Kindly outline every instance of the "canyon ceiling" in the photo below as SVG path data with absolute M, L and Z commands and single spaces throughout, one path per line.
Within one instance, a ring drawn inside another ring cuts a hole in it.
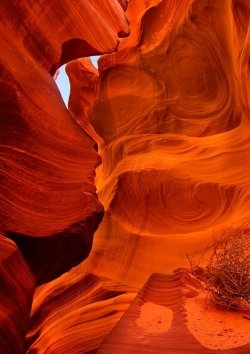
M 195 281 L 183 269 L 189 266 L 187 255 L 198 259 L 227 229 L 240 227 L 250 220 L 250 2 L 245 0 L 62 0 L 2 0 L 0 6 L 1 51 L 0 56 L 0 221 L 0 354 L 10 354 L 147 353 L 180 353 L 197 354 L 218 352 L 207 348 L 189 333 L 184 316 L 176 318 L 176 330 L 161 342 L 159 338 L 139 349 L 135 338 L 136 330 L 128 324 L 142 301 L 149 301 L 175 310 L 185 302 L 184 296 L 194 296 Z M 71 86 L 68 110 L 64 104 L 54 80 L 58 69 L 65 63 Z M 250 342 L 220 351 L 223 354 L 250 353 Z M 98 70 L 94 67 L 89 58 L 93 55 L 101 55 Z M 115 338 L 120 338 L 126 327 L 126 337 L 114 344 Z M 131 332 L 134 345 L 129 346 Z M 173 295 L 181 300 L 173 302 Z M 183 338 L 182 346 L 176 345 Z

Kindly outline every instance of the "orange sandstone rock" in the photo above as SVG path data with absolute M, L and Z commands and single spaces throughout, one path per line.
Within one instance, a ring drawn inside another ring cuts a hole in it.
M 93 234 L 102 217 L 103 209 L 96 196 L 94 183 L 95 169 L 100 160 L 95 149 L 95 143 L 76 123 L 65 107 L 51 74 L 61 65 L 70 60 L 83 56 L 113 51 L 118 45 L 118 34 L 125 35 L 129 29 L 121 5 L 115 0 L 107 0 L 102 8 L 90 0 L 76 2 L 74 7 L 70 1 L 41 1 L 31 2 L 26 0 L 21 2 L 2 0 L 0 7 L 1 13 L 0 94 L 0 139 L 1 145 L 0 162 L 1 166 L 0 185 L 0 227 L 4 235 L 0 237 L 0 352 L 6 354 L 21 354 L 24 349 L 24 339 L 28 324 L 33 293 L 35 284 L 47 281 L 58 276 L 86 258 L 91 248 Z M 18 247 L 10 240 L 6 236 L 15 240 Z
M 249 70 L 249 37 L 246 29 L 249 24 L 249 6 L 243 1 L 164 1 L 136 1 L 130 0 L 127 12 L 132 34 L 121 40 L 118 52 L 103 56 L 99 60 L 99 75 L 100 81 L 98 95 L 89 116 L 90 122 L 106 144 L 99 145 L 103 163 L 98 169 L 96 181 L 100 200 L 103 204 L 106 212 L 104 219 L 95 236 L 95 245 L 87 262 L 88 270 L 140 287 L 152 272 L 164 272 L 188 264 L 186 254 L 199 256 L 227 228 L 240 226 L 244 221 L 249 220 L 250 171 L 249 108 L 248 88 Z
M 66 73 L 68 74 L 71 88 L 69 100 L 69 110 L 72 115 L 77 118 L 82 116 L 82 120 L 87 119 L 88 113 L 94 102 L 97 95 L 97 91 L 99 82 L 99 77 L 98 70 L 94 66 L 89 58 L 83 58 L 81 59 L 75 60 L 67 64 L 66 69 Z M 82 124 L 85 129 L 87 123 L 81 122 L 81 118 L 78 119 L 80 125 Z
M 72 118 L 63 103 L 54 81 L 48 72 L 54 73 L 58 66 L 72 59 L 82 56 L 112 51 L 117 47 L 119 33 L 128 33 L 128 27 L 122 7 L 117 1 L 108 0 L 102 8 L 94 0 L 78 1 L 73 7 L 71 1 L 36 1 L 34 4 L 28 1 L 17 2 L 4 0 L 1 4 L 1 52 L 0 57 L 1 79 L 1 127 L 0 131 L 1 151 L 0 219 L 2 228 L 10 238 L 14 239 L 24 254 L 32 270 L 40 281 L 46 281 L 69 269 L 87 256 L 91 248 L 93 234 L 101 219 L 103 211 L 95 192 L 94 180 L 96 167 L 100 162 L 94 142 Z
M 65 354 L 71 353 L 77 354 L 90 352 L 96 350 L 106 336 L 111 330 L 127 309 L 135 295 L 134 289 L 123 284 L 88 273 L 84 273 L 82 266 L 79 265 L 59 278 L 37 288 L 34 297 L 30 321 L 30 328 L 27 333 L 26 342 L 27 353 L 43 353 L 47 352 Z
M 2 174 L 1 192 L 2 228 L 19 246 L 38 280 L 46 283 L 38 287 L 35 292 L 26 344 L 27 353 L 95 353 L 126 353 L 132 350 L 141 353 L 166 353 L 166 349 L 172 352 L 213 353 L 219 340 L 209 340 L 187 321 L 196 321 L 199 303 L 188 304 L 187 298 L 196 296 L 194 280 L 182 270 L 173 274 L 149 276 L 154 272 L 163 273 L 188 264 L 187 255 L 199 257 L 225 229 L 240 225 L 250 217 L 250 211 L 249 68 L 250 42 L 249 32 L 250 8 L 247 0 L 140 0 L 99 2 L 94 0 L 77 1 L 74 8 L 69 0 L 62 2 L 3 2 L 4 21 L 1 25 L 2 39 L 0 59 L 2 71 L 2 127 L 0 131 Z M 67 65 L 72 87 L 68 113 L 49 73 L 54 74 L 60 64 L 83 56 L 109 52 L 118 48 L 116 53 L 104 55 L 99 61 L 99 74 L 87 59 L 80 59 Z M 102 208 L 95 195 L 94 170 L 99 162 L 92 137 L 97 141 L 103 163 L 98 167 L 96 181 L 99 198 L 105 209 L 105 216 L 95 236 L 93 248 L 86 261 L 67 271 L 87 255 L 91 247 L 93 233 L 102 217 Z M 233 344 L 229 340 L 222 353 L 249 353 L 249 344 L 247 340 Z M 149 278 L 148 282 L 125 314 L 137 291 Z M 130 27 L 130 37 L 118 39 L 128 33 L 128 25 L 123 13 L 126 8 Z
M 54 73 L 59 66 L 71 60 L 76 58 L 114 51 L 117 46 L 119 33 L 128 34 L 128 25 L 122 7 L 117 0 L 107 0 L 104 5 L 94 0 L 87 0 L 75 2 L 73 7 L 70 0 L 62 2 L 55 0 L 48 2 L 40 0 L 33 3 L 27 0 L 20 2 L 4 0 L 1 3 L 1 12 L 3 29 L 2 34 L 7 31 L 16 39 L 20 40 L 25 48 L 33 57 L 36 60 L 50 72 Z M 122 0 L 121 4 L 125 4 Z
M 118 0 L 118 1 L 125 11 L 127 9 L 128 1 L 129 0 Z
M 97 69 L 93 65 L 89 58 L 80 58 L 82 59 L 75 60 L 67 64 L 66 69 L 66 73 L 68 74 L 71 88 L 68 106 L 69 107 L 69 111 L 73 116 L 81 127 L 100 145 L 104 142 L 103 141 L 93 128 L 93 127 L 89 122 L 88 116 L 91 109 L 97 96 L 98 87 L 99 81 L 99 74 Z
M 167 353 L 194 354 L 212 354 L 218 351 L 222 354 L 246 354 L 250 351 L 249 335 L 247 331 L 249 327 L 247 320 L 242 318 L 242 314 L 238 313 L 232 314 L 225 313 L 220 316 L 221 321 L 216 323 L 220 330 L 213 331 L 213 327 L 209 328 L 203 323 L 202 318 L 206 312 L 212 316 L 207 319 L 212 327 L 218 311 L 214 313 L 207 311 L 201 306 L 194 314 L 192 303 L 195 303 L 198 293 L 196 287 L 200 285 L 184 270 L 179 269 L 172 274 L 153 274 L 138 294 L 127 311 L 103 342 L 97 354 L 121 354 L 131 352 L 137 354 L 152 353 L 163 354 Z M 230 335 L 230 333 L 225 333 L 230 329 L 233 338 L 229 339 L 230 345 L 224 342 Z M 193 317 L 191 327 L 196 327 L 196 332 L 190 328 L 190 313 Z M 236 328 L 232 319 L 237 322 L 238 328 Z M 212 347 L 205 342 L 214 343 Z M 231 323 L 227 322 L 231 316 Z M 235 328 L 238 332 L 236 336 Z M 240 333 L 245 335 L 243 338 Z

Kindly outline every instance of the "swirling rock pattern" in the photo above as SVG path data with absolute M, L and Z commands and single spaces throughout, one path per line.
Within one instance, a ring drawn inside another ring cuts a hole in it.
M 128 27 L 122 8 L 118 2 L 110 0 L 102 8 L 91 0 L 78 2 L 74 8 L 68 0 L 63 5 L 58 1 L 38 1 L 33 5 L 28 1 L 19 2 L 6 0 L 1 2 L 1 52 L 0 56 L 1 76 L 1 183 L 0 187 L 1 193 L 1 228 L 7 236 L 15 240 L 25 256 L 38 281 L 43 282 L 49 280 L 75 265 L 87 256 L 91 248 L 93 234 L 102 217 L 102 207 L 97 199 L 94 182 L 95 170 L 100 161 L 96 151 L 94 142 L 75 122 L 65 107 L 53 79 L 48 71 L 53 73 L 59 65 L 69 60 L 81 56 L 112 51 L 116 48 L 118 41 L 118 33 L 127 33 Z M 62 15 L 67 12 L 66 22 L 62 22 Z M 67 258 L 61 260 L 67 251 Z
M 61 64 L 82 56 L 113 51 L 118 46 L 118 35 L 127 35 L 128 26 L 123 9 L 126 3 L 113 0 L 108 0 L 102 8 L 94 0 L 77 1 L 73 7 L 71 2 L 49 1 L 16 1 L 2 0 L 0 6 L 1 19 L 0 26 L 1 35 L 0 72 L 0 141 L 1 145 L 0 160 L 0 227 L 1 231 L 0 252 L 0 298 L 1 302 L 0 321 L 0 352 L 4 354 L 22 354 L 33 294 L 34 286 L 57 277 L 87 257 L 91 248 L 93 235 L 103 216 L 103 206 L 98 202 L 94 180 L 96 166 L 101 162 L 96 150 L 96 143 L 76 123 L 66 108 L 51 76 Z
M 237 227 L 249 219 L 250 174 L 249 103 L 247 84 L 249 68 L 249 4 L 245 1 L 152 1 L 136 1 L 130 0 L 127 13 L 131 29 L 130 36 L 121 40 L 118 52 L 99 58 L 99 89 L 97 98 L 89 114 L 89 120 L 104 141 L 100 146 L 100 152 L 103 162 L 97 173 L 97 186 L 100 200 L 105 207 L 105 217 L 95 236 L 95 246 L 88 260 L 88 270 L 135 285 L 140 287 L 152 272 L 165 272 L 188 264 L 186 255 L 200 255 L 226 228 Z
M 193 333 L 188 321 L 187 298 L 196 298 L 196 282 L 184 271 L 150 277 L 152 273 L 165 273 L 187 265 L 187 254 L 199 257 L 225 229 L 239 226 L 249 219 L 250 201 L 249 77 L 250 35 L 249 29 L 250 7 L 248 0 L 109 0 L 101 2 L 95 0 L 77 1 L 73 7 L 71 1 L 7 1 L 2 1 L 1 44 L 1 154 L 1 227 L 4 237 L 12 238 L 16 244 L 3 248 L 3 254 L 9 254 L 7 248 L 11 247 L 17 260 L 21 251 L 25 259 L 21 259 L 27 291 L 18 309 L 11 304 L 11 312 L 17 316 L 20 331 L 17 335 L 10 320 L 6 328 L 10 338 L 17 338 L 15 349 L 11 341 L 6 350 L 22 351 L 34 281 L 38 285 L 35 291 L 26 339 L 25 351 L 32 354 L 125 353 L 132 351 L 142 353 L 187 353 L 212 353 L 218 350 L 208 346 Z M 62 64 L 77 58 L 66 67 L 72 84 L 68 112 L 51 77 Z M 249 341 L 242 344 L 231 344 L 219 352 L 227 354 L 249 353 Z M 98 72 L 84 56 L 115 51 L 100 58 Z M 95 169 L 100 162 L 95 139 L 103 162 L 97 169 L 96 184 L 100 203 L 97 198 L 94 185 Z M 90 255 L 93 234 L 103 215 L 102 202 L 106 214 L 96 233 Z M 133 301 L 136 293 L 149 277 L 148 283 Z M 164 315 L 160 322 L 154 322 L 160 312 Z
M 85 353 L 90 353 L 98 348 L 105 337 L 109 333 L 128 307 L 135 296 L 135 289 L 119 283 L 89 273 L 85 273 L 80 265 L 56 280 L 37 288 L 34 298 L 31 315 L 30 324 L 30 329 L 27 333 L 27 353 L 31 354 L 36 353 L 58 353 L 63 354 L 72 353 L 76 354 Z

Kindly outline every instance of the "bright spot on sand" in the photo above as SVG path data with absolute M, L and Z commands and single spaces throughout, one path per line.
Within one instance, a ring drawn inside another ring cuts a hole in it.
M 212 305 L 207 303 L 206 295 L 202 293 L 198 296 L 187 300 L 185 305 L 187 313 L 187 327 L 192 334 L 203 346 L 213 350 L 221 349 L 222 350 L 230 349 L 242 346 L 248 344 L 250 341 L 250 322 L 247 314 L 235 311 L 229 311 L 216 309 Z
M 140 317 L 136 321 L 137 326 L 144 330 L 145 334 L 161 333 L 165 332 L 169 330 L 172 324 L 173 315 L 173 311 L 167 307 L 155 304 L 151 302 L 147 302 L 141 306 L 140 311 Z

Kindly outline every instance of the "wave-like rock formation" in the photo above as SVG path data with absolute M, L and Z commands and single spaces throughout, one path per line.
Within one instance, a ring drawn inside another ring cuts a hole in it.
M 3 0 L 1 3 L 2 31 L 3 36 L 10 35 L 10 45 L 17 41 L 22 44 L 18 49 L 26 49 L 31 56 L 50 72 L 54 73 L 59 66 L 71 60 L 76 58 L 115 51 L 118 43 L 117 35 L 126 35 L 128 32 L 128 25 L 122 7 L 125 8 L 126 1 L 120 1 L 121 5 L 120 7 L 118 0 L 106 0 L 104 6 L 100 3 L 93 0 L 78 1 L 72 6 L 71 0 L 66 0 L 62 3 L 57 0 L 53 0 L 49 2 L 40 0 L 33 3 L 26 0 L 20 2 Z
M 87 353 L 91 353 L 98 348 L 104 339 L 124 313 L 135 296 L 135 289 L 114 281 L 97 276 L 89 273 L 85 273 L 80 265 L 58 279 L 40 287 L 35 292 L 30 321 L 30 328 L 27 333 L 26 344 L 28 354 L 43 353 L 58 353 L 62 354 L 70 353 L 74 354 Z
M 98 169 L 96 181 L 100 200 L 105 209 L 105 217 L 95 236 L 95 246 L 88 261 L 88 270 L 140 287 L 152 272 L 164 272 L 188 265 L 186 255 L 197 256 L 228 228 L 237 227 L 249 219 L 250 183 L 249 94 L 248 90 L 249 70 L 249 26 L 250 10 L 248 1 L 207 0 L 195 1 L 131 0 L 126 13 L 130 24 L 130 37 L 122 38 L 117 52 L 99 58 L 99 88 L 96 100 L 89 114 L 89 120 L 104 142 L 99 146 L 103 163 Z
M 65 106 L 52 76 L 60 65 L 79 57 L 111 52 L 115 50 L 118 44 L 118 37 L 127 35 L 129 31 L 127 21 L 124 15 L 125 3 L 114 0 L 106 0 L 104 6 L 94 0 L 76 1 L 73 7 L 72 1 L 16 1 L 2 0 L 0 6 L 1 17 L 0 28 L 1 35 L 0 72 L 0 141 L 1 145 L 0 160 L 0 227 L 3 237 L 11 238 L 16 244 L 8 243 L 0 250 L 4 260 L 3 271 L 6 279 L 1 307 L 0 353 L 21 353 L 29 314 L 29 306 L 32 299 L 31 280 L 35 284 L 43 283 L 57 277 L 87 257 L 91 249 L 93 235 L 103 216 L 103 208 L 98 200 L 94 183 L 95 169 L 100 162 L 96 149 L 96 143 L 75 121 Z M 9 295 L 9 301 L 3 297 Z
M 97 199 L 94 182 L 95 170 L 100 161 L 95 148 L 95 143 L 74 121 L 64 105 L 54 81 L 49 72 L 54 72 L 59 65 L 78 57 L 112 51 L 117 47 L 119 33 L 128 33 L 128 27 L 121 5 L 115 1 L 108 0 L 102 8 L 94 0 L 80 1 L 73 8 L 69 0 L 62 4 L 58 1 L 47 2 L 39 1 L 32 5 L 29 1 L 15 2 L 6 0 L 1 2 L 1 56 L 0 60 L 1 70 L 1 212 L 1 228 L 7 236 L 15 240 L 25 256 L 38 281 L 46 281 L 58 275 L 87 256 L 91 248 L 93 234 L 102 217 L 102 207 Z M 62 17 L 67 20 L 62 23 Z
M 200 302 L 188 304 L 187 297 L 198 299 L 193 279 L 184 271 L 150 277 L 152 273 L 167 273 L 188 264 L 187 256 L 199 258 L 226 229 L 240 226 L 250 218 L 250 98 L 249 94 L 250 60 L 250 6 L 248 0 L 108 0 L 53 1 L 2 0 L 1 5 L 1 96 L 0 160 L 1 164 L 0 204 L 1 210 L 1 271 L 10 287 L 9 299 L 0 294 L 3 305 L 10 303 L 9 313 L 1 309 L 0 314 L 6 321 L 0 328 L 0 350 L 5 354 L 22 354 L 26 332 L 25 352 L 32 354 L 124 353 L 132 351 L 143 353 L 187 353 L 217 353 L 215 343 L 199 337 L 199 329 L 191 325 Z M 65 106 L 52 77 L 61 65 L 72 60 L 66 67 L 72 85 L 68 110 Z M 228 346 L 220 349 L 222 354 L 249 353 L 249 337 L 246 342 L 235 344 L 228 339 Z M 102 53 L 97 71 L 86 57 Z M 148 283 L 125 314 L 136 293 L 148 278 Z M 164 314 L 159 323 L 153 322 L 158 313 Z M 30 304 L 33 297 L 33 302 L 28 325 Z M 250 321 L 245 319 L 243 324 L 246 328 Z M 216 316 L 211 312 L 205 316 Z

